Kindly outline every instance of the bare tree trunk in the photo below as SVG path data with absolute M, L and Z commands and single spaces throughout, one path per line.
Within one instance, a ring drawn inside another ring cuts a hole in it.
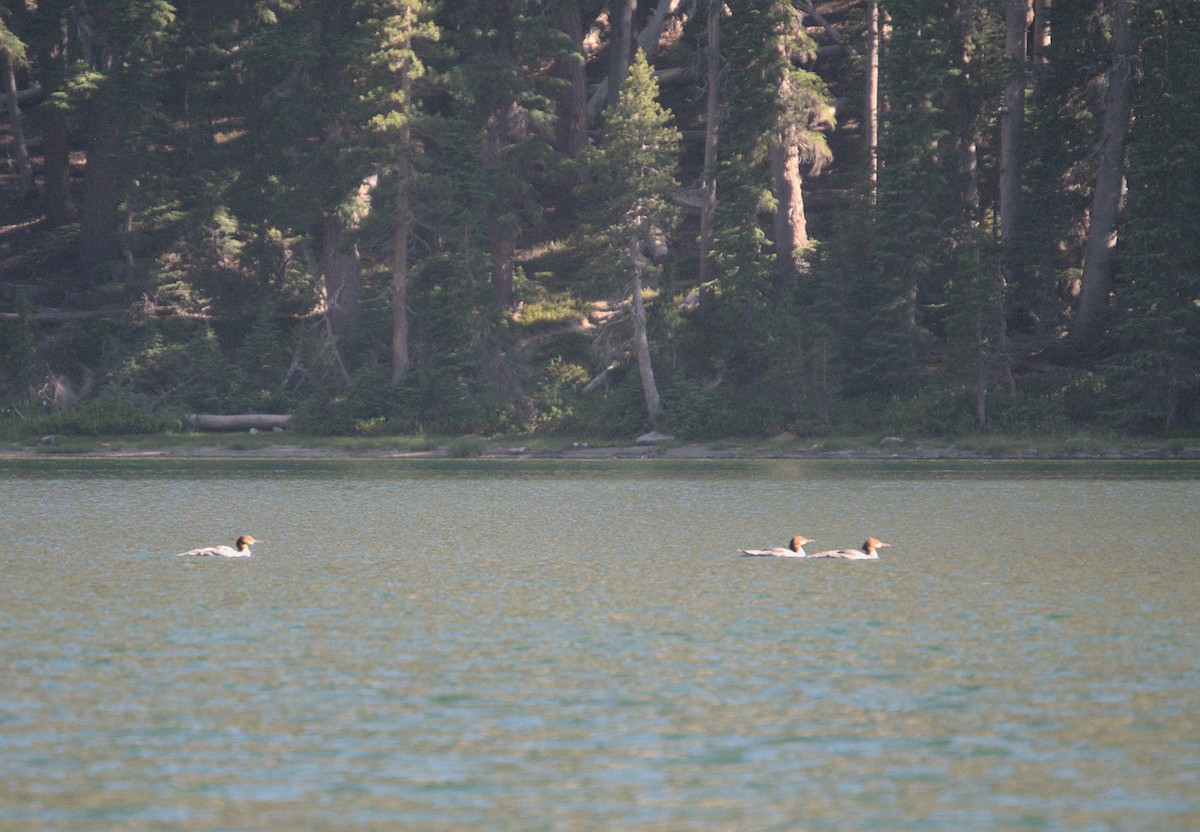
M 866 74 L 866 92 L 864 109 L 866 121 L 864 134 L 868 161 L 868 201 L 873 206 L 877 203 L 878 171 L 879 112 L 879 74 L 881 41 L 879 0 L 867 0 L 867 27 L 868 47 Z
M 958 0 L 951 11 L 955 22 L 957 71 L 954 81 L 955 85 L 954 106 L 957 129 L 958 176 L 962 201 L 967 215 L 967 222 L 973 226 L 979 223 L 980 198 L 977 157 L 977 140 L 974 124 L 976 109 L 972 87 L 972 57 L 969 46 L 975 15 L 974 0 Z
M 113 106 L 104 88 L 95 92 L 87 108 L 87 128 L 86 162 L 80 218 L 80 277 L 85 285 L 91 281 L 93 270 L 102 264 L 120 257 L 119 182 L 116 167 L 118 136 L 112 110 Z
M 32 168 L 25 139 L 22 115 L 18 100 L 14 63 L 11 56 L 7 50 L 0 50 L 3 57 L 4 84 L 10 123 L 11 138 L 20 184 L 20 196 L 22 200 L 27 199 L 33 189 Z
M 1081 343 L 1089 339 L 1100 323 L 1099 319 L 1108 301 L 1113 251 L 1116 244 L 1116 226 L 1124 190 L 1124 154 L 1133 86 L 1132 45 L 1126 0 L 1108 0 L 1106 4 L 1112 14 L 1115 55 L 1107 72 L 1101 140 L 1085 252 L 1077 314 L 1070 328 L 1071 340 Z
M 584 61 L 573 58 L 582 56 L 582 44 L 583 34 L 578 0 L 559 0 L 557 5 L 558 19 L 558 28 L 569 37 L 572 45 L 580 55 L 556 60 L 555 74 L 564 80 L 566 88 L 560 97 L 558 139 L 560 151 L 568 158 L 575 158 L 587 145 L 587 94 Z
M 648 61 L 653 61 L 667 18 L 677 12 L 682 4 L 682 0 L 659 0 L 651 18 L 637 37 L 637 45 L 646 55 Z
M 1047 57 L 1051 44 L 1052 35 L 1049 14 L 1054 0 L 1035 0 L 1034 7 L 1034 16 L 1032 46 L 1032 60 L 1035 65 L 1044 65 L 1047 61 Z
M 393 384 L 398 383 L 411 367 L 407 305 L 408 301 L 408 253 L 411 215 L 407 190 L 409 178 L 409 165 L 407 159 L 402 159 L 399 166 L 398 188 L 393 221 L 393 254 L 391 267 L 392 287 L 390 303 L 392 326 L 391 354 L 392 358 L 391 380 Z
M 794 0 L 800 9 L 814 19 L 825 31 L 837 48 L 852 58 L 858 58 L 858 53 L 854 48 L 843 40 L 837 28 L 820 13 L 811 0 Z M 871 0 L 869 6 L 876 0 Z M 868 17 L 871 11 L 868 7 Z
M 776 251 L 778 268 L 785 270 L 789 268 L 799 270 L 803 268 L 802 251 L 808 242 L 807 227 L 803 197 L 803 182 L 800 170 L 800 148 L 793 128 L 787 126 L 777 134 L 777 144 L 771 151 L 772 192 L 776 200 L 776 208 L 773 225 L 774 246 Z M 786 102 L 792 95 L 792 87 L 785 72 L 776 79 L 778 100 Z M 778 48 L 786 60 L 787 44 L 781 39 Z
M 512 235 L 505 231 L 493 231 L 489 243 L 492 262 L 492 283 L 498 305 L 503 309 L 512 309 L 515 305 L 515 292 L 514 283 L 516 243 Z
M 1006 0 L 1006 28 L 1005 51 L 1007 67 L 1001 123 L 999 202 L 1001 241 L 1005 251 L 1001 254 L 1005 264 L 1004 272 L 1010 281 L 1019 271 L 1016 248 L 1018 234 L 1021 176 L 1021 138 L 1025 105 L 1026 39 L 1032 0 Z
M 490 196 L 486 216 L 489 251 L 491 259 L 491 279 L 497 304 L 503 309 L 512 309 L 515 303 L 514 279 L 516 243 L 519 230 L 515 214 L 513 195 L 500 188 L 495 188 Z M 485 170 L 502 169 L 505 163 L 505 149 L 525 139 L 528 134 L 527 113 L 514 97 L 515 92 L 505 88 L 503 94 L 498 93 L 489 104 L 491 110 L 483 140 L 482 164 Z M 505 2 L 498 11 L 497 54 L 502 66 L 515 64 L 517 50 L 511 3 Z
M 981 310 L 976 310 L 974 332 L 976 351 L 975 376 L 973 388 L 973 404 L 975 427 L 982 432 L 987 426 L 987 368 L 988 364 L 987 345 L 983 324 Z
M 63 111 L 51 102 L 44 102 L 37 110 L 42 133 L 44 158 L 42 183 L 42 197 L 48 222 L 52 226 L 64 225 L 76 221 L 77 209 L 71 194 L 69 152 L 67 125 Z
M 660 419 L 663 410 L 656 384 L 652 365 L 646 325 L 646 315 L 642 295 L 642 273 L 644 265 L 644 259 L 641 253 L 639 234 L 631 235 L 630 250 L 632 281 L 632 313 L 635 351 L 640 378 L 646 402 L 648 415 L 651 421 L 656 423 Z
M 86 162 L 80 211 L 79 280 L 84 287 L 91 282 L 96 267 L 121 257 L 119 205 L 120 184 L 117 169 L 117 153 L 120 137 L 114 111 L 116 105 L 106 84 L 102 80 L 99 87 L 93 90 L 87 103 L 85 116 L 86 148 Z M 81 57 L 87 65 L 105 72 L 111 70 L 115 60 L 108 47 L 103 18 L 96 15 L 96 7 L 80 2 L 76 7 L 75 24 Z
M 720 19 L 724 5 L 723 0 L 710 0 L 707 17 L 707 87 L 705 137 L 702 180 L 704 191 L 704 200 L 701 213 L 698 275 L 700 284 L 707 284 L 712 278 L 712 267 L 710 256 L 713 243 L 713 222 L 716 206 L 717 183 L 715 175 L 719 129 L 720 107 Z
M 352 332 L 360 314 L 362 289 L 361 276 L 361 261 L 357 245 L 345 241 L 347 229 L 338 217 L 327 214 L 322 221 L 322 298 L 331 335 L 340 340 Z
M 1009 393 L 1015 395 L 1015 382 L 1012 375 L 1007 332 L 1007 301 L 1008 287 L 1019 281 L 1022 270 L 1019 238 L 1021 170 L 1021 141 L 1025 104 L 1025 85 L 1027 50 L 1027 33 L 1032 20 L 1032 0 L 1005 0 L 1006 30 L 1005 49 L 1007 68 L 1001 124 L 999 202 L 1001 252 L 993 300 L 996 312 L 996 349 Z
M 802 269 L 802 251 L 808 242 L 807 227 L 803 197 L 803 182 L 800 170 L 799 149 L 794 141 L 789 141 L 785 133 L 771 153 L 773 189 L 777 204 L 774 220 L 774 242 L 779 265 L 796 269 Z
M 621 87 L 628 72 L 631 56 L 633 20 L 638 0 L 610 0 L 610 20 L 609 67 L 605 100 L 607 106 L 613 106 L 618 99 Z
M 684 0 L 659 0 L 651 19 L 637 36 L 636 47 L 641 49 L 646 55 L 648 60 L 652 60 L 664 28 L 666 19 L 677 12 L 682 6 Z M 612 88 L 608 76 L 600 81 L 588 101 L 588 113 L 594 113 L 616 100 L 615 96 L 609 102 L 609 92 Z M 628 59 L 625 66 L 627 75 Z M 626 0 L 617 0 L 618 3 Z

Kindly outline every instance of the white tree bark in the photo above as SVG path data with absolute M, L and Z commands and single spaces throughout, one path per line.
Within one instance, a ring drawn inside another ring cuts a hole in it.
M 635 232 L 630 239 L 630 255 L 632 279 L 632 314 L 634 333 L 634 344 L 639 374 L 645 398 L 648 415 L 652 422 L 657 422 L 662 414 L 663 410 L 654 375 L 647 332 L 646 315 L 642 295 L 642 274 L 645 262 L 641 250 L 640 235 Z

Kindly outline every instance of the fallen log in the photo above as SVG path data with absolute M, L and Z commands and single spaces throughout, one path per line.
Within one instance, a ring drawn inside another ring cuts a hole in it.
M 291 419 L 292 415 L 272 414 L 253 414 L 219 415 L 194 414 L 186 416 L 186 422 L 200 430 L 221 431 L 235 431 L 284 429 Z

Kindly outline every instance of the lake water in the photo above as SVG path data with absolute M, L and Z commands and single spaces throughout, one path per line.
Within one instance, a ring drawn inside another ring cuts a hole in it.
M 1194 463 L 702 462 L 34 460 L 0 462 L 0 830 L 672 830 L 1199 830 L 1200 819 L 1200 466 Z M 869 533 L 893 544 L 877 563 L 740 558 L 736 548 L 781 545 L 795 532 L 818 540 L 813 548 L 855 546 Z M 264 540 L 249 560 L 178 560 L 176 551 L 231 540 L 242 532 Z

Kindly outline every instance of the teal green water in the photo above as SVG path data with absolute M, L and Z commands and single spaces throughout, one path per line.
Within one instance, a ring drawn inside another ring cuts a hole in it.
M 319 461 L 86 461 L 0 460 L 0 829 L 7 830 L 947 830 L 1200 830 L 1200 465 L 1167 463 Z M 739 558 L 736 548 L 779 545 L 796 532 L 829 547 L 855 545 L 869 533 L 893 544 L 876 563 Z M 178 560 L 173 553 L 245 533 L 265 541 L 248 560 Z

